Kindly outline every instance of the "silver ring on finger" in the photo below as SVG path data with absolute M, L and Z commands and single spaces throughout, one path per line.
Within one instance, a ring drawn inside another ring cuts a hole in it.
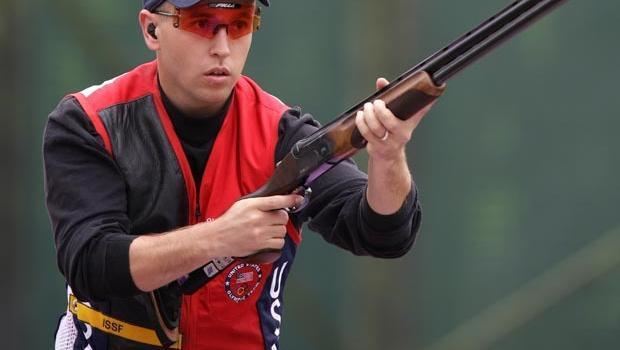
M 384 135 L 380 138 L 381 141 L 385 141 L 387 140 L 389 136 L 389 132 L 386 130 Z

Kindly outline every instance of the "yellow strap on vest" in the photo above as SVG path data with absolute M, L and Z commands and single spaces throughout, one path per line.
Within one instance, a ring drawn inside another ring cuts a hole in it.
M 128 323 L 106 315 L 96 310 L 81 302 L 72 294 L 69 294 L 69 311 L 75 315 L 78 319 L 103 332 L 148 345 L 163 347 L 157 336 L 155 330 L 139 326 L 133 325 Z M 179 340 L 168 348 L 170 349 L 181 349 L 181 338 L 179 334 Z

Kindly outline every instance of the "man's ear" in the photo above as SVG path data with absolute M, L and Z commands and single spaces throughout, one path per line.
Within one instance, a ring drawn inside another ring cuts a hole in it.
M 157 19 L 155 15 L 147 10 L 144 9 L 139 12 L 139 23 L 143 36 L 147 48 L 153 51 L 157 51 L 159 48 L 159 42 L 156 31 L 157 25 Z
M 154 39 L 157 39 L 157 36 L 155 30 L 156 28 L 154 24 L 153 23 L 149 23 L 147 27 L 147 31 L 150 36 Z

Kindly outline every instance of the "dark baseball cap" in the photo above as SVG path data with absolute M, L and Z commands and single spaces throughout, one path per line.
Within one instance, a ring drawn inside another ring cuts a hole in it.
M 167 0 L 168 1 L 176 7 L 181 8 L 186 8 L 195 5 L 202 0 Z M 154 10 L 162 4 L 165 0 L 143 0 L 144 8 L 150 11 Z M 269 6 L 269 0 L 259 0 L 264 6 Z M 227 2 L 224 0 L 222 0 L 222 2 Z

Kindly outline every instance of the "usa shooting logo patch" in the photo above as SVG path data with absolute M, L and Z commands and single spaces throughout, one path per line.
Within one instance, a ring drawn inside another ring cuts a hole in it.
M 260 283 L 262 278 L 262 272 L 260 266 L 256 264 L 239 263 L 239 264 L 233 267 L 228 274 L 225 281 L 225 287 L 226 293 L 230 299 L 237 303 L 244 301 L 254 292 Z

